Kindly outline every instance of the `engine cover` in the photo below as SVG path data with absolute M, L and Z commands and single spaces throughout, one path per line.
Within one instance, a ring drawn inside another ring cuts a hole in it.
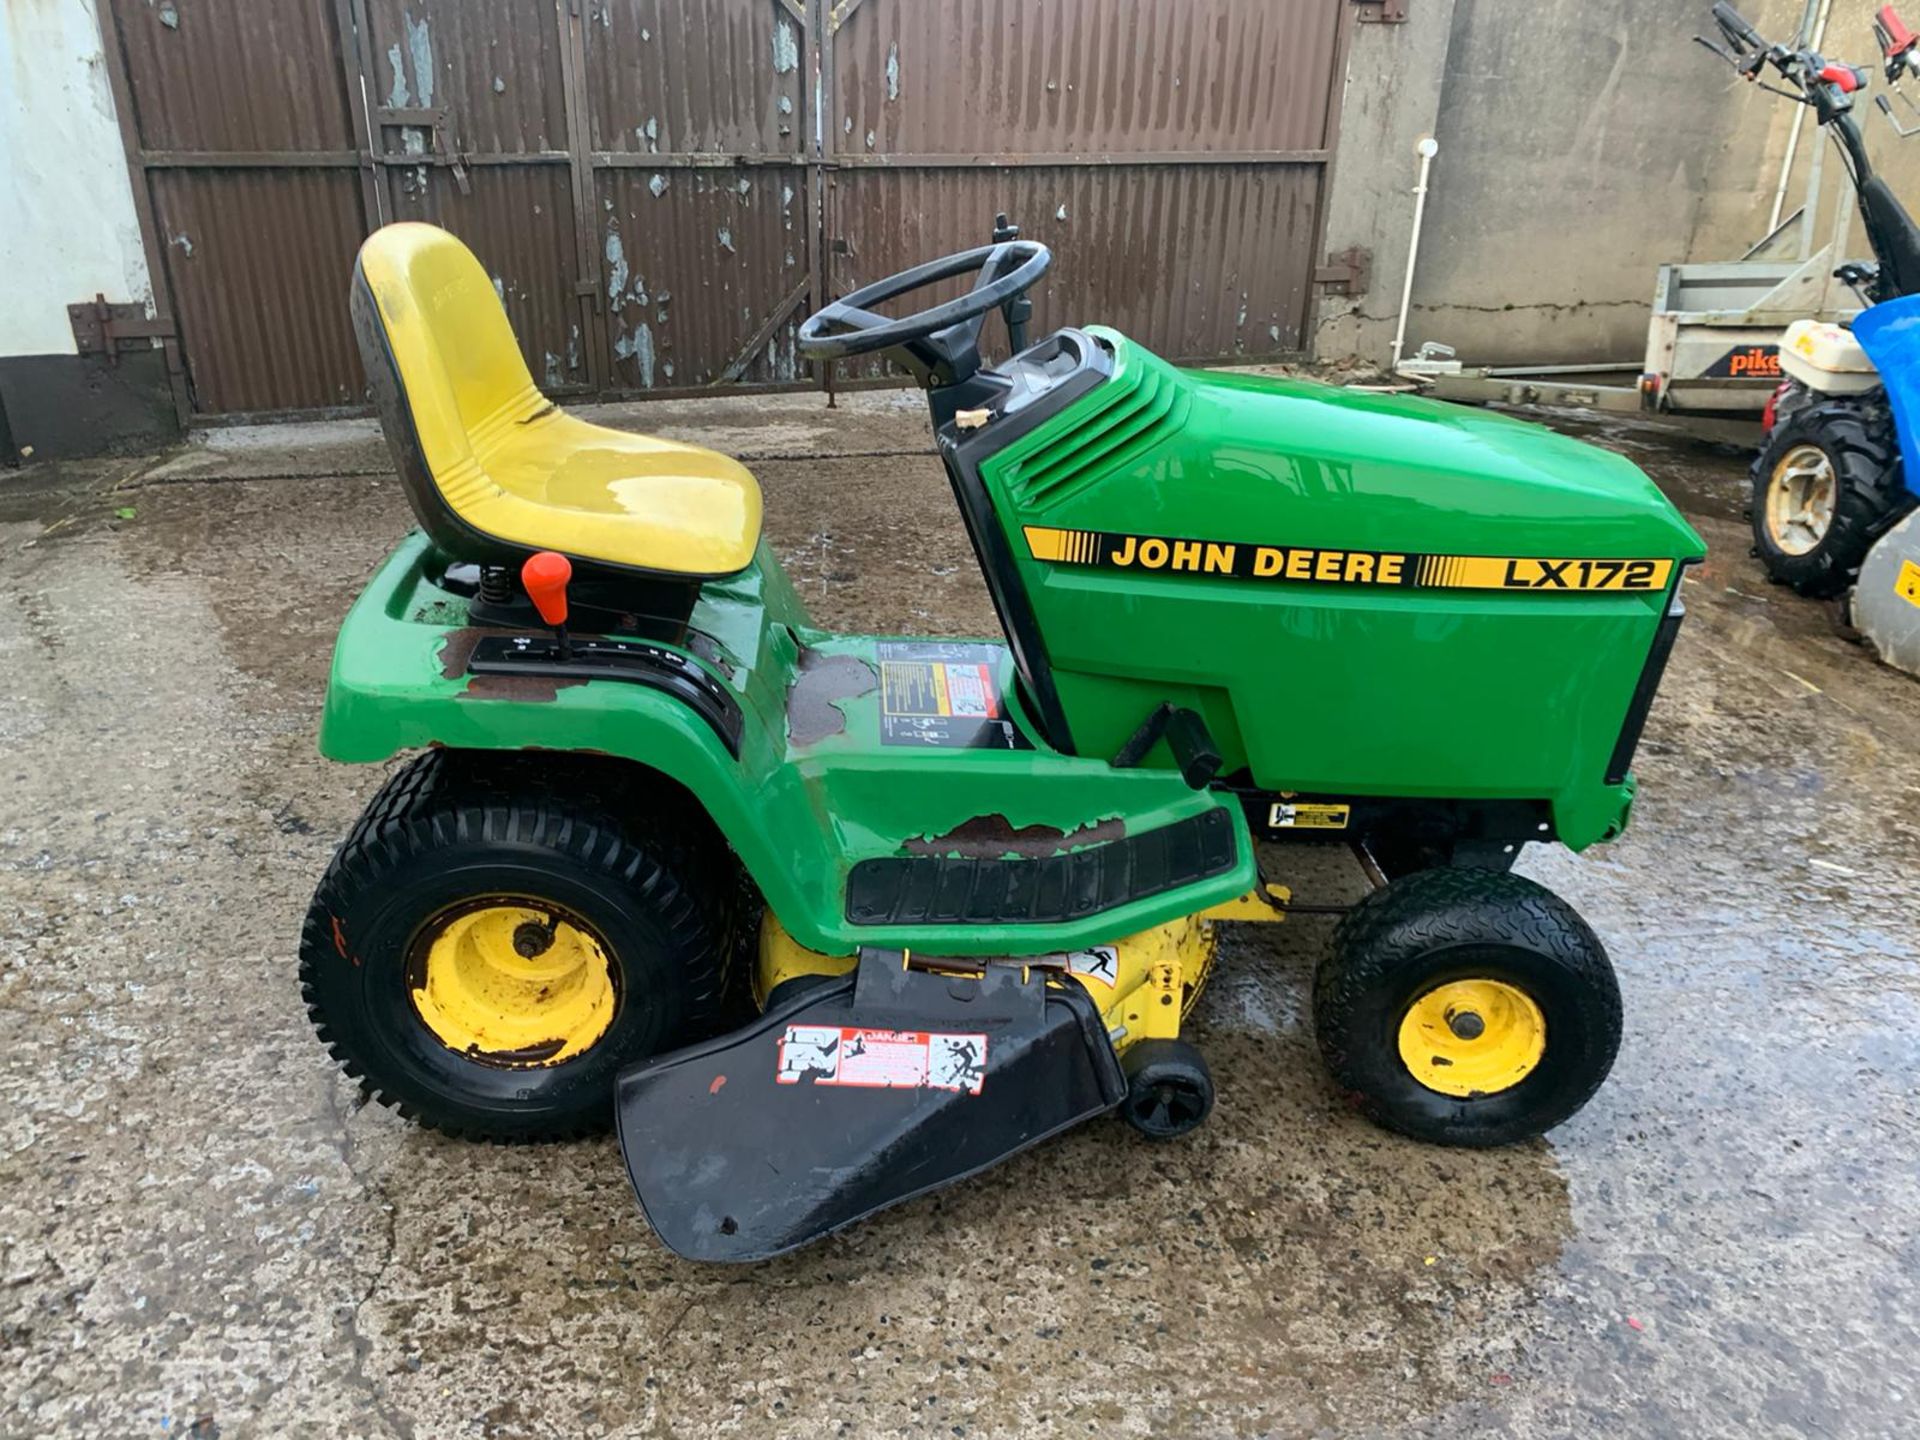
M 1801 319 L 1787 328 L 1779 350 L 1782 370 L 1816 392 L 1833 395 L 1865 393 L 1881 386 L 1879 373 L 1852 331 L 1826 322 Z

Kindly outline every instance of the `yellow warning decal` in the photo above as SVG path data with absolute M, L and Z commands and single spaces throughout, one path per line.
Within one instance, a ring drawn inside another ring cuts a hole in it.
M 1030 554 L 1037 560 L 1066 565 L 1227 578 L 1394 587 L 1581 592 L 1644 592 L 1665 590 L 1676 563 L 1670 559 L 1458 556 L 1216 541 L 1030 526 L 1023 529 Z
M 1920 608 L 1920 563 L 1908 558 L 1903 563 L 1896 577 L 1894 589 L 1897 595 Z
M 1270 807 L 1268 823 L 1270 828 L 1332 830 L 1346 829 L 1350 822 L 1351 807 L 1346 804 L 1291 802 L 1273 802 Z

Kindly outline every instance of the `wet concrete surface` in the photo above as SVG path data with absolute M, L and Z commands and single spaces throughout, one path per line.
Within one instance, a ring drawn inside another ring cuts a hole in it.
M 1626 1048 L 1596 1101 L 1547 1140 L 1499 1153 L 1450 1153 L 1381 1134 L 1344 1108 L 1314 1054 L 1303 992 L 1331 921 L 1235 928 L 1195 1026 L 1222 1087 L 1211 1124 L 1186 1142 L 1153 1148 L 1106 1121 L 797 1255 L 753 1269 L 701 1269 L 668 1256 L 635 1212 L 612 1141 L 505 1150 L 439 1139 L 361 1102 L 311 1037 L 294 982 L 296 934 L 314 879 L 380 777 L 318 759 L 312 737 L 334 626 L 408 517 L 370 433 L 231 433 L 172 457 L 0 477 L 0 1431 L 5 1436 L 1370 1436 L 1912 1436 L 1920 1384 L 1920 1108 L 1914 1077 L 1920 1054 L 1920 689 L 1834 636 L 1823 609 L 1768 588 L 1746 553 L 1737 458 L 1608 433 L 1690 510 L 1714 554 L 1686 583 L 1691 614 L 1641 752 L 1642 801 L 1629 835 L 1584 857 L 1530 852 L 1521 867 L 1578 905 L 1614 953 L 1626 998 Z M 644 422 L 755 457 L 777 546 L 820 621 L 882 630 L 992 632 L 993 618 L 916 408 L 864 395 L 831 416 L 811 397 L 650 410 Z M 1307 899 L 1350 899 L 1358 876 L 1320 857 L 1288 853 L 1286 875 Z

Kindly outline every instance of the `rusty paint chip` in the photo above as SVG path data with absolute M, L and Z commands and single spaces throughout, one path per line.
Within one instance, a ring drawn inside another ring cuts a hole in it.
M 1035 859 L 1062 853 L 1079 847 L 1119 840 L 1125 836 L 1124 821 L 1114 818 L 1091 821 L 1070 831 L 1042 824 L 1017 827 L 1003 814 L 973 817 L 941 835 L 908 839 L 903 848 L 912 855 L 997 859 L 1012 855 Z
M 838 704 L 873 691 L 878 682 L 872 667 L 855 656 L 826 656 L 815 650 L 802 649 L 799 659 L 799 672 L 788 692 L 787 711 L 790 744 L 805 746 L 846 731 L 846 717 Z

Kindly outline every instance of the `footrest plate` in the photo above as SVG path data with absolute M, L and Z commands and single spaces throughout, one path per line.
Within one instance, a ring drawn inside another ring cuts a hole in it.
M 1079 984 L 1048 985 L 1043 971 L 990 961 L 975 975 L 908 968 L 900 951 L 867 951 L 851 976 L 830 980 L 727 1036 L 631 1067 L 618 1081 L 617 1110 L 621 1147 L 643 1211 L 666 1246 L 690 1260 L 752 1261 L 789 1251 L 899 1202 L 970 1176 L 1121 1102 L 1127 1085 L 1092 999 Z

